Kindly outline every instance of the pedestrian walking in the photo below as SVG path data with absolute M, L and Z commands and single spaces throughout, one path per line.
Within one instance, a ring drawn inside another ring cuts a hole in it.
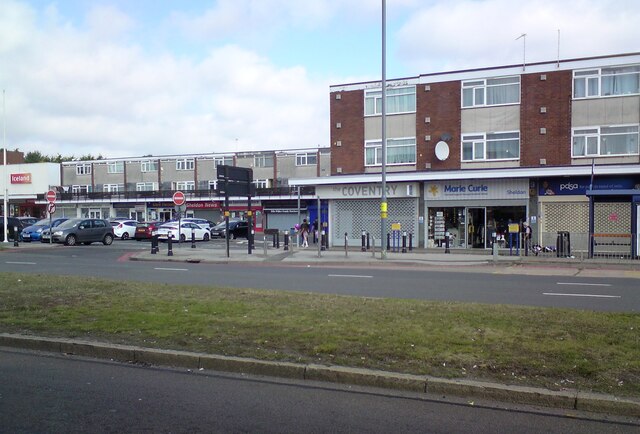
M 300 226 L 300 230 L 302 237 L 303 240 L 302 247 L 307 248 L 308 246 L 308 237 L 310 229 L 309 225 L 306 218 L 305 218 Z

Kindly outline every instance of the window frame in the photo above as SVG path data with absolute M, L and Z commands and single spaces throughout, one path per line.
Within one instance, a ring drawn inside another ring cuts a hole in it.
M 174 190 L 185 191 L 193 191 L 196 189 L 195 186 L 195 181 L 175 181 L 173 182 Z
M 158 161 L 156 160 L 144 160 L 146 161 L 141 161 L 141 169 L 140 169 L 142 173 L 153 172 L 157 172 L 158 170 Z
M 577 100 L 600 98 L 604 98 L 640 95 L 640 64 L 631 64 L 627 65 L 611 66 L 583 69 L 574 70 L 572 76 L 572 99 Z M 619 93 L 603 94 L 603 80 L 612 77 L 630 75 L 637 74 L 637 87 L 634 92 L 628 93 Z M 584 81 L 584 96 L 576 96 L 576 87 L 577 80 Z M 589 93 L 589 80 L 597 80 L 597 93 Z M 618 70 L 617 74 L 614 70 Z M 630 71 L 623 71 L 626 69 Z
M 254 155 L 254 167 L 257 168 L 270 168 L 274 167 L 275 161 L 274 162 L 275 158 L 272 154 L 262 154 L 260 155 Z
M 136 191 L 139 192 L 157 191 L 158 189 L 158 183 L 149 181 L 147 182 L 137 182 L 136 185 Z M 150 185 L 151 185 L 151 189 L 145 188 Z
M 417 164 L 417 145 L 415 137 L 404 137 L 400 138 L 387 138 L 387 152 L 386 154 L 387 160 L 386 166 L 392 166 L 413 165 Z M 364 152 L 364 161 L 365 167 L 373 167 L 382 166 L 382 140 L 375 139 L 377 140 L 369 140 L 365 141 Z M 413 161 L 390 163 L 389 160 L 389 150 L 395 148 L 408 147 L 413 146 Z M 367 150 L 371 150 L 374 149 L 374 162 L 372 163 L 368 162 Z M 413 141 L 413 144 L 400 143 L 396 144 L 392 142 L 399 142 L 402 141 Z
M 417 92 L 416 85 L 405 85 L 401 86 L 387 86 L 387 90 L 386 94 L 387 100 L 387 115 L 416 113 L 417 105 L 417 100 L 416 96 Z M 364 91 L 364 117 L 381 116 L 382 89 L 380 88 L 368 89 Z M 409 95 L 413 95 L 413 106 L 410 110 L 402 111 L 393 111 L 389 110 L 390 105 L 389 100 L 393 98 L 406 96 Z M 395 94 L 389 94 L 389 91 L 403 90 L 404 89 L 412 89 L 408 92 Z M 373 113 L 368 113 L 368 100 L 373 100 Z
M 107 173 L 110 174 L 117 174 L 124 173 L 124 170 L 125 166 L 124 161 L 113 161 L 111 162 L 107 162 Z
M 76 167 L 76 175 L 91 175 L 92 173 L 92 163 L 78 163 L 80 164 L 76 164 L 75 169 Z
M 193 158 L 182 158 L 180 159 L 176 159 L 176 171 L 191 171 L 195 170 L 195 159 Z
M 233 166 L 233 157 L 231 156 L 227 156 L 223 157 L 214 157 L 214 166 L 225 165 L 229 166 Z
M 87 194 L 92 192 L 92 190 L 91 185 L 73 185 L 72 184 L 71 189 L 72 194 Z
M 115 193 L 124 192 L 124 184 L 103 184 L 103 189 L 102 189 L 104 193 Z
M 253 181 L 253 185 L 254 183 L 256 189 L 265 189 L 270 188 L 269 186 L 270 184 L 269 179 L 254 179 Z
M 515 130 L 511 131 L 504 131 L 473 133 L 466 133 L 461 136 L 461 144 L 460 155 L 461 163 L 489 162 L 510 161 L 519 161 L 521 154 L 522 138 L 519 130 Z M 496 139 L 488 139 L 487 137 L 491 135 L 499 135 L 501 134 L 506 135 L 513 134 L 517 134 L 518 146 L 518 153 L 517 157 L 503 158 L 487 158 L 487 156 L 490 151 L 489 143 L 501 141 L 514 140 L 514 138 Z M 467 144 L 471 142 L 471 159 L 465 159 L 465 144 Z M 479 147 L 482 146 L 482 157 L 477 157 Z
M 465 80 L 461 81 L 461 98 L 460 105 L 462 109 L 503 106 L 512 105 L 517 105 L 521 103 L 522 93 L 522 80 L 520 75 L 511 75 L 507 76 L 484 78 Z M 515 84 L 518 87 L 517 100 L 501 103 L 488 103 L 489 95 L 488 90 L 497 88 L 503 86 L 514 86 Z M 465 105 L 465 89 L 471 89 L 472 95 L 472 101 L 471 105 Z M 510 79 L 517 79 L 517 83 L 504 83 L 494 84 L 490 81 L 505 80 L 509 80 Z M 481 93 L 482 97 L 482 102 L 476 102 L 476 100 Z
M 595 126 L 571 128 L 571 158 L 595 158 L 618 157 L 627 157 L 640 155 L 640 124 L 625 124 L 621 125 Z M 634 134 L 634 132 L 608 133 L 603 134 L 601 129 L 611 129 L 614 128 L 635 128 L 636 142 L 636 148 L 635 152 L 622 154 L 602 154 L 603 136 L 614 136 L 630 134 Z M 576 137 L 585 137 L 584 150 L 584 154 L 577 155 L 575 152 L 575 141 Z M 588 151 L 588 138 L 592 138 L 594 137 L 598 138 L 596 144 L 597 150 L 596 154 Z M 584 133 L 576 135 L 576 131 L 583 131 Z
M 295 154 L 296 162 L 296 166 L 310 166 L 317 165 L 317 153 L 313 152 L 308 152 L 306 153 L 297 153 Z M 309 161 L 312 160 L 316 160 L 312 162 Z

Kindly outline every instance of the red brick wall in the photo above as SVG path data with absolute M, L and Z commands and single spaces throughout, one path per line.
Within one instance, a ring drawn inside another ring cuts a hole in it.
M 461 107 L 461 85 L 460 81 L 447 82 L 430 84 L 430 90 L 425 91 L 425 85 L 417 85 L 416 92 L 416 106 L 417 110 L 416 117 L 417 170 L 424 171 L 426 163 L 431 163 L 431 170 L 448 170 L 460 168 Z M 444 161 L 438 160 L 435 155 L 435 147 L 443 134 L 451 135 L 451 139 L 447 141 L 450 152 L 449 157 Z M 425 135 L 431 135 L 430 141 L 425 141 Z M 426 117 L 430 117 L 430 123 L 425 122 Z
M 6 153 L 7 155 L 7 164 L 24 164 L 24 153 L 20 151 L 12 151 L 7 149 Z M 4 165 L 4 153 L 2 148 L 0 148 L 0 165 Z
M 520 159 L 522 167 L 540 166 L 540 159 L 546 159 L 546 165 L 552 166 L 559 165 L 571 165 L 571 107 L 572 71 L 556 71 L 552 72 L 529 74 L 522 74 L 521 79 L 522 96 L 520 109 L 521 117 L 521 154 Z M 540 113 L 540 107 L 546 107 L 546 113 Z M 540 134 L 540 128 L 546 128 L 546 134 Z M 546 75 L 546 80 L 541 80 L 541 75 Z
M 337 92 L 330 92 L 330 111 L 331 161 L 331 175 L 336 175 L 338 166 L 342 168 L 342 174 L 357 174 L 364 173 L 364 90 Z M 336 99 L 336 94 L 339 94 L 341 99 Z M 341 123 L 341 128 L 337 128 L 337 123 Z M 341 146 L 337 146 L 337 141 L 341 141 Z

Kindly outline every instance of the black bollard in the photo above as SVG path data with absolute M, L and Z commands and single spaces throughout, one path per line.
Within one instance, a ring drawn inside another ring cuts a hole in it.
M 366 232 L 363 230 L 361 234 L 361 250 L 362 252 L 366 251 Z M 347 233 L 345 233 L 345 238 L 346 240 Z
M 157 254 L 158 250 L 158 237 L 156 233 L 155 232 L 152 234 L 151 241 L 151 254 Z
M 391 250 L 390 249 L 390 243 L 391 233 L 387 232 L 387 251 Z
M 14 247 L 18 247 L 19 245 L 19 238 L 18 227 L 16 226 L 14 226 Z
M 445 235 L 445 253 L 450 253 L 450 236 L 448 232 Z
M 289 249 L 289 233 L 290 232 L 286 231 L 284 233 L 284 245 L 283 249 L 284 251 L 288 251 Z
M 324 228 L 321 232 L 321 240 L 320 238 L 321 246 L 321 251 L 325 251 L 326 250 L 326 246 L 325 244 L 327 241 L 326 236 Z
M 402 253 L 406 253 L 407 251 L 406 247 L 407 237 L 407 233 L 405 230 L 402 235 Z
M 280 247 L 280 234 L 279 230 L 276 234 L 276 248 L 279 249 Z
M 413 234 L 411 233 L 409 233 L 409 251 L 411 252 L 413 250 L 412 243 Z
M 368 251 L 370 248 L 370 235 L 367 231 L 366 238 L 366 250 Z
M 168 247 L 168 251 L 167 256 L 173 256 L 172 238 L 172 234 L 170 233 L 168 233 L 167 239 Z
M 272 235 L 272 247 L 275 248 L 276 248 L 276 236 L 277 232 L 274 232 Z
M 192 228 L 191 235 L 191 248 L 196 248 L 195 239 L 195 230 L 196 229 Z

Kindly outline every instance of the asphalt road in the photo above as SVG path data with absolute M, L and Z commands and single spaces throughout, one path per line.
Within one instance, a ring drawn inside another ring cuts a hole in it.
M 636 433 L 639 427 L 637 419 L 607 418 L 565 411 L 544 410 L 531 407 L 498 408 L 479 402 L 447 402 L 436 397 L 369 388 L 297 382 L 203 371 L 194 372 L 161 368 L 153 368 L 24 351 L 0 349 L 0 432 L 106 432 L 191 432 L 254 432 L 267 433 L 274 432 L 429 433 L 541 433 Z
M 361 296 L 521 305 L 586 309 L 600 311 L 640 312 L 640 293 L 637 279 L 625 278 L 553 276 L 480 273 L 468 272 L 460 273 L 456 270 L 375 268 L 350 267 L 305 266 L 280 263 L 237 263 L 223 264 L 129 261 L 127 256 L 134 252 L 149 248 L 149 244 L 118 240 L 111 246 L 99 245 L 37 249 L 29 249 L 0 252 L 0 271 L 12 271 L 45 274 L 92 276 L 123 280 L 159 282 L 177 284 L 217 285 L 263 289 L 276 289 Z M 224 241 L 205 243 L 208 248 L 219 249 L 224 256 Z M 233 255 L 246 254 L 246 245 L 234 245 Z M 188 244 L 176 248 L 190 248 Z

